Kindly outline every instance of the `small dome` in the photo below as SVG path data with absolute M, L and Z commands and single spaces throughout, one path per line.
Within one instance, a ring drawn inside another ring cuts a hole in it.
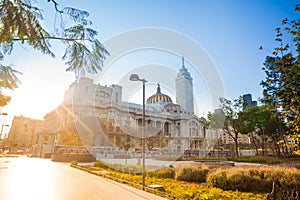
M 182 110 L 181 106 L 177 104 L 170 103 L 166 105 L 165 104 L 164 108 L 166 111 L 179 112 Z
M 158 83 L 157 92 L 157 93 L 149 97 L 146 102 L 148 104 L 152 104 L 161 103 L 165 104 L 166 103 L 172 103 L 172 100 L 168 95 L 164 94 L 161 93 L 160 85 Z

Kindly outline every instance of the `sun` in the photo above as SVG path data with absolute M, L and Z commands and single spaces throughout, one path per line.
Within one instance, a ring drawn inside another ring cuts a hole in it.
M 45 115 L 56 107 L 63 102 L 64 95 L 64 91 L 68 89 L 69 85 L 75 80 L 74 75 L 70 72 L 65 71 L 66 67 L 60 60 L 46 58 L 42 59 L 36 60 L 30 62 L 26 62 L 22 63 L 22 69 L 17 69 L 23 73 L 17 77 L 22 81 L 18 88 L 12 91 L 9 91 L 6 93 L 12 97 L 11 101 L 4 109 L 9 115 L 11 117 L 15 115 L 21 115 L 35 119 L 42 119 Z

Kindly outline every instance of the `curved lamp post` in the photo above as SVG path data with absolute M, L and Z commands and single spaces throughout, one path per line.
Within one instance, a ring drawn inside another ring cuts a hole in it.
M 7 137 L 6 139 L 8 133 L 6 134 L 4 134 L 3 143 L 2 147 L 3 145 L 4 149 L 5 147 L 6 143 L 5 145 L 6 141 Z M 2 134 L 3 130 L 3 127 L 7 127 L 11 126 L 7 124 L 3 124 L 1 130 L 1 138 L 2 136 L 3 132 Z
M 136 74 L 131 74 L 130 79 L 132 81 L 141 81 L 143 84 L 143 99 L 142 116 L 142 185 L 143 191 L 145 188 L 145 139 L 144 135 L 145 117 L 145 83 L 148 82 L 144 79 L 138 78 L 140 77 Z
M 0 142 L 2 140 L 3 128 L 5 126 L 10 126 L 6 124 L 5 123 L 5 117 L 9 114 L 5 113 L 1 113 L 0 115 L 4 116 L 3 117 L 3 122 L 1 127 L 0 138 Z M 5 142 L 5 138 L 4 136 L 4 140 Z

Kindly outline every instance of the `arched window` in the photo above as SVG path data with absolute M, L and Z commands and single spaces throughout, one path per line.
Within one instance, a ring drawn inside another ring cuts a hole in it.
M 189 135 L 192 136 L 199 136 L 199 126 L 198 122 L 192 121 L 189 123 Z

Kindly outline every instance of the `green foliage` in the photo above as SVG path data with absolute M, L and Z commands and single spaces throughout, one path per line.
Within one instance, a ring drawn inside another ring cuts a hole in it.
M 71 145 L 81 146 L 85 146 L 81 140 L 76 130 L 74 129 L 72 130 L 64 131 L 60 132 L 60 140 L 58 144 L 61 145 L 66 145 L 73 146 Z
M 128 173 L 135 174 L 141 174 L 142 172 L 142 167 L 137 165 L 131 165 L 125 164 L 127 165 L 113 164 L 108 164 L 100 160 L 96 160 L 94 167 L 97 167 L 103 169 L 110 169 L 116 171 Z M 147 168 L 145 172 L 154 170 L 153 169 Z
M 275 47 L 272 57 L 271 55 L 266 57 L 263 69 L 266 75 L 266 79 L 260 83 L 264 90 L 264 102 L 268 104 L 278 114 L 278 118 L 283 117 L 282 121 L 288 121 L 291 133 L 300 133 L 300 114 L 299 110 L 300 106 L 300 89 L 299 85 L 300 75 L 300 36 L 300 19 L 295 19 L 293 20 L 283 19 L 281 28 L 276 28 L 276 37 L 275 39 L 278 43 L 278 47 Z M 299 6 L 296 6 L 296 11 L 299 12 Z
M 41 9 L 32 5 L 29 0 L 24 1 L 22 0 L 2 0 L 0 3 L 0 12 L 1 18 L 0 22 L 1 28 L 0 36 L 1 58 L 7 53 L 9 54 L 13 51 L 13 46 L 16 41 L 20 41 L 22 44 L 26 43 L 35 49 L 40 51 L 45 54 L 48 54 L 54 57 L 54 53 L 50 49 L 50 40 L 61 40 L 67 47 L 63 58 L 69 66 L 66 71 L 74 71 L 76 75 L 83 74 L 87 72 L 94 73 L 100 71 L 103 64 L 103 59 L 109 54 L 103 45 L 95 38 L 98 32 L 87 26 L 93 24 L 85 18 L 89 16 L 88 12 L 69 7 L 65 8 L 61 11 L 57 9 L 58 5 L 54 0 L 50 1 L 55 4 L 56 12 L 62 17 L 63 14 L 69 16 L 75 23 L 75 25 L 67 28 L 59 27 L 63 29 L 59 35 L 50 35 L 43 27 L 41 21 L 43 18 Z
M 265 198 L 265 194 L 260 194 L 248 193 L 236 191 L 224 191 L 218 188 L 214 188 L 206 186 L 196 183 L 182 181 L 166 178 L 159 178 L 152 176 L 145 176 L 146 185 L 156 184 L 161 185 L 165 188 L 167 194 L 165 196 L 166 198 L 173 199 L 206 199 L 210 200 L 221 199 L 225 199 L 229 200 L 233 199 L 240 200 L 238 199 L 260 200 Z M 137 187 L 136 183 L 137 184 L 141 184 L 141 175 L 135 174 L 131 174 L 114 171 L 109 174 L 109 176 L 104 177 L 108 178 Z M 162 194 L 156 193 L 158 195 Z
M 16 88 L 17 88 L 19 81 L 16 75 L 21 73 L 17 71 L 8 66 L 2 66 L 0 63 L 0 107 L 2 107 L 8 104 L 11 98 L 10 97 L 3 94 L 2 89 L 8 89 L 12 90 Z
M 70 164 L 73 165 L 77 166 L 77 164 L 78 164 L 76 160 L 72 160 Z
M 279 164 L 283 162 L 279 158 L 275 157 L 268 157 L 268 158 L 265 156 L 257 156 L 253 157 L 240 157 L 234 161 L 239 162 L 245 162 L 252 163 L 267 164 L 267 163 L 272 164 Z
M 210 169 L 205 166 L 197 166 L 187 165 L 176 169 L 176 179 L 167 177 L 175 171 L 172 169 L 162 169 L 155 172 L 147 173 L 146 178 L 146 185 L 156 184 L 164 186 L 166 193 L 176 196 L 177 198 L 192 199 L 251 199 L 255 200 L 261 199 L 265 199 L 266 193 L 270 193 L 272 189 L 272 184 L 274 180 L 281 187 L 300 190 L 300 184 L 299 180 L 300 176 L 300 171 L 294 168 L 282 167 L 238 167 Z M 132 174 L 109 170 L 110 171 L 108 178 L 112 178 L 121 182 L 135 186 L 135 184 L 141 184 L 141 174 Z M 208 186 L 204 186 L 198 183 L 206 182 L 204 176 L 207 177 L 206 180 Z M 103 169 L 103 163 L 96 161 L 97 165 Z M 180 175 L 184 180 L 179 180 Z M 95 167 L 90 168 L 95 171 Z
M 274 181 L 287 188 L 300 189 L 300 185 L 299 181 L 300 175 L 300 171 L 294 168 L 272 167 L 238 167 L 240 168 L 234 167 L 236 168 L 221 168 L 213 172 L 208 175 L 207 182 L 210 186 L 220 188 L 224 190 L 237 190 L 243 192 L 251 192 L 266 193 L 271 192 L 272 188 L 272 184 Z
M 66 48 L 63 58 L 68 66 L 67 71 L 71 71 L 75 73 L 76 79 L 77 77 L 86 73 L 95 73 L 101 70 L 103 65 L 103 61 L 109 53 L 96 37 L 98 33 L 90 27 L 91 21 L 86 18 L 89 16 L 88 12 L 69 7 L 59 10 L 57 2 L 54 0 L 49 0 L 48 2 L 53 3 L 55 8 L 56 14 L 61 21 L 61 25 L 59 27 L 55 27 L 55 34 L 51 34 L 44 28 L 42 23 L 43 17 L 43 11 L 38 7 L 32 5 L 30 0 L 0 0 L 0 7 L 0 61 L 4 60 L 5 55 L 11 54 L 14 48 L 14 44 L 18 42 L 22 45 L 27 45 L 43 53 L 53 57 L 55 56 L 51 49 L 50 41 L 55 40 L 61 41 L 66 47 Z M 9 67 L 6 67 L 0 62 L 0 75 L 1 75 L 9 70 L 12 79 L 6 76 L 0 76 L 0 106 L 4 106 L 9 102 L 10 98 L 2 93 L 2 88 L 13 89 L 17 87 L 18 81 L 16 77 L 17 71 L 13 70 Z M 69 27 L 65 28 L 64 24 L 63 16 L 67 16 L 75 23 Z M 9 86 L 2 84 L 9 81 Z
M 91 73 L 95 73 L 102 69 L 101 68 L 103 64 L 103 59 L 105 59 L 106 55 L 109 55 L 108 51 L 105 48 L 95 37 L 97 34 L 97 32 L 90 28 L 86 28 L 84 25 L 80 24 L 70 28 L 65 29 L 65 37 L 69 39 L 65 41 L 67 48 L 63 57 L 62 58 L 68 61 L 65 63 L 69 66 L 66 71 L 74 71 L 78 75 L 85 74 L 86 72 Z M 89 43 L 89 46 L 86 44 Z
M 296 155 L 288 157 L 273 157 L 269 156 L 269 157 L 264 156 L 244 157 L 240 157 L 234 161 L 238 162 L 257 163 L 261 164 L 278 165 L 282 165 L 294 167 L 299 169 L 300 167 L 300 157 Z
M 176 171 L 175 179 L 178 180 L 189 182 L 201 183 L 206 182 L 206 180 L 209 170 L 207 167 L 201 166 L 181 166 Z
M 21 73 L 15 70 L 10 67 L 6 66 L 0 66 L 0 87 L 13 90 L 11 89 L 17 88 L 19 81 L 16 75 L 16 74 Z
M 151 177 L 162 178 L 174 179 L 175 177 L 175 172 L 174 168 L 167 168 L 165 169 L 161 169 L 151 172 L 150 171 L 147 175 Z
M 235 149 L 236 157 L 239 157 L 239 144 L 238 140 L 240 132 L 239 131 L 239 127 L 242 122 L 238 117 L 238 113 L 242 110 L 243 104 L 243 99 L 244 98 L 240 97 L 238 98 L 233 100 L 233 101 L 228 99 L 222 98 L 220 100 L 222 110 L 224 114 L 225 119 L 224 120 L 224 124 L 222 128 L 225 134 L 228 134 L 233 140 L 235 145 Z
M 276 114 L 270 110 L 266 104 L 261 106 L 256 106 L 248 108 L 238 113 L 238 116 L 240 120 L 240 123 L 238 127 L 239 132 L 243 134 L 248 134 L 250 137 L 252 145 L 254 145 L 256 149 L 260 148 L 264 150 L 267 148 L 267 139 L 271 140 L 278 156 L 280 155 L 279 147 L 277 142 L 282 139 L 282 135 L 279 130 L 285 127 L 284 123 L 276 119 Z M 265 153 L 263 150 L 263 156 Z
M 3 94 L 2 93 L 1 91 L 0 94 L 0 107 L 2 107 L 6 105 L 10 102 L 11 99 L 12 98 Z
M 16 40 L 19 40 L 23 45 L 25 41 L 26 42 L 35 49 L 40 50 L 42 53 L 47 54 L 54 56 L 50 49 L 50 44 L 47 38 L 50 36 L 46 30 L 42 26 L 39 20 L 42 19 L 42 14 L 40 9 L 36 7 L 31 5 L 30 1 L 14 0 L 2 0 L 0 3 L 0 23 L 1 27 L 0 38 L 0 46 L 2 49 L 4 54 L 7 53 L 11 53 L 13 49 L 13 45 Z
M 117 169 L 116 170 L 128 173 L 142 173 L 142 167 L 138 165 L 130 165 L 126 164 L 128 165 L 113 165 L 113 169 Z
M 98 160 L 97 159 L 94 165 L 94 167 L 98 167 L 102 169 L 108 169 L 109 168 L 107 164 L 102 161 Z
M 209 112 L 207 118 L 208 118 L 207 123 L 207 127 L 213 129 L 219 129 L 223 128 L 224 123 L 225 119 L 225 114 L 222 109 L 221 111 L 213 113 Z

